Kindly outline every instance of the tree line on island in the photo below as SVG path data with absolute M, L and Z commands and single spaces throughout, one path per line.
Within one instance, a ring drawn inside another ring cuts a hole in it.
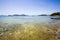
M 54 12 L 56 13 L 53 13 L 49 16 L 60 16 L 60 12 Z

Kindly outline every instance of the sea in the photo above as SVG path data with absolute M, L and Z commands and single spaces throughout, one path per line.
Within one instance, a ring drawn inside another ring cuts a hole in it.
M 0 16 L 0 40 L 38 40 L 36 39 L 41 40 L 39 39 L 44 40 L 45 39 L 41 36 L 37 36 L 40 34 L 41 30 L 44 30 L 44 32 L 46 32 L 46 34 L 49 33 L 45 31 L 46 30 L 50 31 L 48 30 L 53 30 L 53 32 L 58 28 L 60 27 L 60 19 L 50 19 L 55 16 Z M 41 35 L 45 36 L 43 34 L 43 33 Z M 53 36 L 49 37 L 50 38 Z M 50 40 L 49 38 L 48 40 Z M 33 38 L 33 36 L 34 36 L 34 37 Z M 40 37 L 41 38 L 39 38 L 39 37 Z M 46 40 L 47 40 L 47 39 L 46 38 Z M 52 39 L 51 38 L 51 40 L 52 40 Z M 54 40 L 55 40 L 55 39 L 54 38 Z

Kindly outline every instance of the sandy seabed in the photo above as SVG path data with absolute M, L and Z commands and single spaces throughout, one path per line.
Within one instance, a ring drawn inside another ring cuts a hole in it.
M 24 23 L 26 24 L 20 24 L 8 25 L 0 25 L 0 40 L 56 40 L 56 33 L 55 35 L 56 28 L 51 27 L 47 27 L 50 26 L 46 24 L 47 25 L 43 24 L 38 24 L 26 23 L 28 24 Z M 53 25 L 49 25 L 51 26 L 53 26 Z

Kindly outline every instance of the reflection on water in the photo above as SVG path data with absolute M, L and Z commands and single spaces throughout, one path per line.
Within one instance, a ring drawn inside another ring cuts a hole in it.
M 0 17 L 0 40 L 56 40 L 55 31 L 60 27 L 59 23 L 60 25 L 60 20 L 58 20 L 50 19 L 50 16 L 32 16 L 34 17 L 30 16 L 7 16 L 5 17 Z

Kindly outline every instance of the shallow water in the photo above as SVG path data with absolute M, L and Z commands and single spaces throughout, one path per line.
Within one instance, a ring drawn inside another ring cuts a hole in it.
M 56 20 L 57 19 L 51 19 L 51 16 L 0 16 L 0 40 L 56 40 L 55 33 L 54 33 L 57 29 L 58 28 L 60 27 L 60 19 Z

